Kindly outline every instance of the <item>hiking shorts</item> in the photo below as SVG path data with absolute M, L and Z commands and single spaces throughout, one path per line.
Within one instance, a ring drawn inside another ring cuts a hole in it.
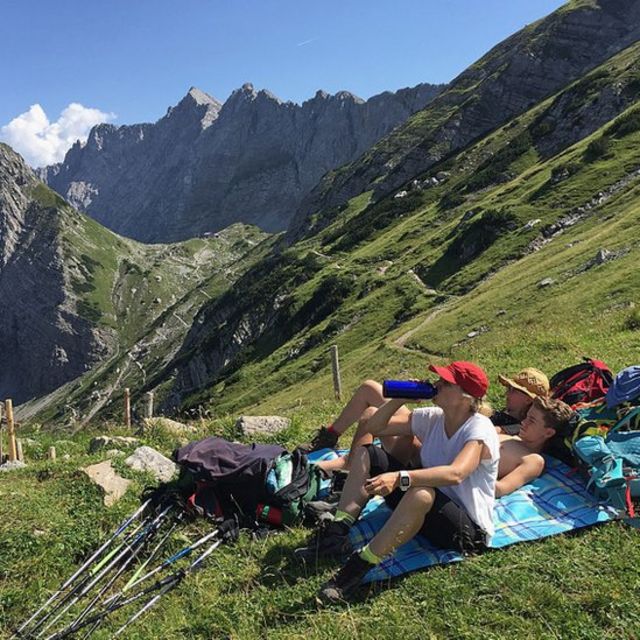
M 474 522 L 463 508 L 435 487 L 435 501 L 431 509 L 426 515 L 422 526 L 418 533 L 424 536 L 434 545 L 443 549 L 452 549 L 465 554 L 476 554 L 486 549 L 486 532 Z M 402 463 L 381 448 L 375 445 L 366 445 L 369 455 L 371 476 L 407 469 L 407 465 Z M 391 509 L 395 509 L 405 494 L 400 489 L 396 489 L 391 493 L 383 498 Z

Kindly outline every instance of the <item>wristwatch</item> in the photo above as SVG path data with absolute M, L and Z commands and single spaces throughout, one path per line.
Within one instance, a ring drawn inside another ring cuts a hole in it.
M 411 484 L 411 479 L 408 471 L 402 469 L 399 473 L 399 487 L 401 491 L 405 492 L 410 488 Z

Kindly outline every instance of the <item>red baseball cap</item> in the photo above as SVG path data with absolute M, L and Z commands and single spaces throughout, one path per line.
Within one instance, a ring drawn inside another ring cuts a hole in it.
M 428 369 L 434 372 L 446 381 L 459 386 L 467 393 L 473 397 L 480 398 L 486 394 L 489 386 L 489 380 L 483 369 L 474 363 L 463 361 L 456 361 L 446 366 L 442 366 L 430 365 Z

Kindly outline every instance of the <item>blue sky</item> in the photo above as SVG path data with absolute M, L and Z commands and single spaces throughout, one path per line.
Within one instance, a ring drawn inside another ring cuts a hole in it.
M 563 4 L 560 0 L 337 0 L 310 2 L 302 0 L 129 0 L 5 0 L 0 23 L 0 76 L 4 92 L 0 104 L 0 138 L 8 139 L 6 125 L 21 114 L 28 115 L 12 129 L 12 143 L 41 126 L 43 137 L 60 138 L 60 148 L 98 118 L 122 124 L 157 120 L 194 85 L 222 100 L 246 81 L 260 88 L 267 88 L 283 99 L 301 102 L 321 88 L 332 93 L 344 89 L 366 98 L 387 89 L 393 90 L 423 82 L 448 82 L 499 41 Z M 97 111 L 83 113 L 78 105 Z M 36 104 L 41 110 L 28 112 Z

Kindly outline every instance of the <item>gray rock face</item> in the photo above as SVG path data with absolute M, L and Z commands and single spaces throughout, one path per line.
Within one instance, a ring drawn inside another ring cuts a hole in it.
M 281 432 L 290 426 L 291 422 L 288 418 L 277 416 L 240 416 L 236 422 L 236 426 L 244 436 L 265 435 L 275 435 Z
M 138 471 L 145 471 L 150 473 L 160 482 L 169 482 L 177 470 L 177 466 L 170 460 L 149 446 L 142 446 L 135 450 L 133 454 L 124 460 L 125 464 L 131 468 Z
M 400 126 L 365 156 L 338 174 L 326 176 L 302 202 L 292 222 L 288 237 L 291 242 L 314 230 L 309 217 L 323 209 L 328 210 L 369 189 L 374 189 L 374 198 L 389 194 L 427 170 L 449 154 L 461 149 L 477 137 L 506 122 L 562 88 L 640 38 L 640 3 L 634 0 L 602 0 L 598 2 L 564 6 L 546 18 L 529 26 L 503 41 L 460 75 L 423 111 Z M 584 135 L 589 125 L 574 125 L 573 118 L 559 125 L 567 129 L 565 137 L 569 143 Z M 554 153 L 554 145 L 562 144 L 562 136 L 557 136 L 543 152 Z M 606 107 L 595 119 L 604 122 L 609 116 Z M 562 111 L 565 105 L 557 104 L 558 111 Z
M 62 252 L 59 234 L 60 209 L 49 205 L 46 194 L 38 194 L 38 189 L 43 187 L 20 157 L 5 145 L 0 144 L 0 298 L 3 302 L 0 317 L 0 394 L 19 403 L 29 398 L 52 390 L 84 372 L 104 355 L 109 336 L 78 315 L 69 275 Z
M 218 230 L 238 221 L 255 224 L 268 232 L 285 230 L 302 199 L 326 172 L 356 158 L 382 137 L 428 103 L 442 88 L 425 84 L 393 93 L 387 92 L 364 101 L 344 91 L 333 96 L 321 91 L 301 105 L 282 101 L 267 91 L 257 91 L 248 83 L 230 96 L 224 105 L 198 89 L 191 89 L 181 102 L 156 123 L 117 127 L 104 124 L 93 128 L 85 145 L 75 144 L 61 163 L 42 170 L 40 176 L 75 207 L 88 213 L 104 225 L 124 235 L 144 241 L 175 241 Z

